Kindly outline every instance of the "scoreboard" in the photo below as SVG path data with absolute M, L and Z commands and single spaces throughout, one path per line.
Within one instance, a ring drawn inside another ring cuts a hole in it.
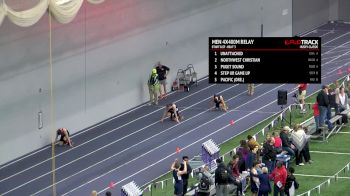
M 209 82 L 212 83 L 321 83 L 321 39 L 318 37 L 209 37 Z

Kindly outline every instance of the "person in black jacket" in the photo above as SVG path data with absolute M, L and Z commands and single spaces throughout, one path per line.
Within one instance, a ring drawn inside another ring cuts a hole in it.
M 285 188 L 284 190 L 287 196 L 294 196 L 295 192 L 295 189 L 298 189 L 299 185 L 297 181 L 296 180 L 295 176 L 293 175 L 295 170 L 293 169 L 295 168 L 291 167 L 288 170 L 288 174 L 286 182 Z
M 215 171 L 215 179 L 216 195 L 219 196 L 227 196 L 229 191 L 228 188 L 230 173 L 221 159 L 217 159 L 216 161 L 217 165 L 217 169 Z
M 295 152 L 294 151 L 295 147 L 294 145 L 290 143 L 288 136 L 288 133 L 292 130 L 287 126 L 286 125 L 280 133 L 280 137 L 282 141 L 282 149 L 283 151 L 287 151 L 287 152 L 289 156 L 290 154 L 291 158 L 295 156 Z
M 192 169 L 189 163 L 189 159 L 188 156 L 183 156 L 183 162 L 186 162 L 187 168 L 187 172 L 181 175 L 183 182 L 183 195 L 185 195 L 187 191 L 188 186 L 188 182 L 189 176 L 192 171 Z M 184 164 L 182 162 L 181 164 L 180 170 L 181 172 L 184 168 Z
M 326 120 L 328 108 L 330 107 L 330 104 L 328 94 L 329 87 L 327 85 L 323 85 L 322 88 L 322 89 L 318 94 L 316 99 L 317 99 L 318 104 L 320 112 L 320 119 L 319 123 L 320 127 L 323 127 Z
M 267 138 L 266 142 L 263 145 L 263 154 L 262 161 L 266 166 L 267 167 L 269 172 L 271 173 L 275 166 L 276 156 L 276 151 L 274 147 L 274 139 L 272 138 Z

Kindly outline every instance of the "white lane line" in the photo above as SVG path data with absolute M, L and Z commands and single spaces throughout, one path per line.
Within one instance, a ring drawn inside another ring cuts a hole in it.
M 147 116 L 163 109 L 164 108 L 160 108 L 143 116 L 139 117 L 120 126 L 111 130 L 96 137 L 86 141 L 85 142 L 80 144 L 61 153 L 56 155 L 55 158 L 59 157 L 86 144 L 95 140 L 103 136 L 115 131 L 128 125 Z M 52 161 L 52 157 L 51 157 L 47 159 L 29 167 L 12 175 L 0 180 L 0 183 L 8 179 L 18 175 L 22 173 L 38 166 L 48 161 Z M 191 95 L 191 96 L 198 93 L 211 87 L 216 84 L 213 84 L 192 94 Z M 137 132 L 134 132 L 123 137 L 123 139 L 132 135 Z M 146 128 L 153 125 L 157 123 L 158 121 L 155 122 L 143 128 Z M 195 104 L 196 105 L 201 102 L 209 98 L 207 98 Z M 183 98 L 178 100 L 179 101 L 183 100 L 185 98 L 189 96 L 187 96 Z M 233 86 L 225 90 L 230 90 L 228 89 L 232 88 L 236 86 Z M 121 139 L 117 140 L 120 141 Z
M 102 160 L 98 162 L 93 165 L 89 166 L 89 167 L 82 170 L 57 182 L 56 183 L 55 185 L 70 178 L 91 168 L 101 163 L 114 157 L 127 150 L 129 149 L 124 149 L 124 150 L 113 155 L 106 159 Z M 157 134 L 150 137 L 145 140 L 133 145 L 134 146 L 128 147 L 131 148 L 151 139 L 154 137 L 159 135 L 169 130 L 174 127 L 180 125 L 178 124 L 175 125 L 175 126 L 168 128 Z M 180 124 L 185 122 L 197 117 L 210 110 L 208 108 L 207 110 L 199 113 L 187 119 L 180 123 Z M 248 91 L 243 91 L 237 95 L 227 100 L 227 102 L 247 92 Z M 51 184 L 50 186 L 43 189 L 33 194 L 34 195 L 39 193 L 53 186 Z M 248 102 L 237 107 L 238 108 L 249 103 L 250 102 L 256 99 L 256 98 Z M 156 149 L 151 149 L 153 150 L 147 152 L 145 153 L 147 154 L 155 150 Z M 133 159 L 127 163 L 129 163 L 133 161 L 138 158 Z M 163 145 L 156 147 L 158 148 L 165 145 L 166 144 L 161 144 Z M 263 84 L 260 84 L 255 87 L 258 87 L 262 85 Z M 201 125 L 199 126 L 204 126 L 202 125 L 209 123 L 207 122 Z M 265 94 L 273 90 L 273 89 L 269 91 L 264 93 Z M 144 156 L 145 154 L 144 154 L 140 157 Z M 210 123 L 212 121 L 211 119 Z M 216 117 L 215 119 L 217 119 Z M 183 133 L 182 135 L 184 135 Z
M 333 178 L 336 176 L 331 176 L 317 175 L 303 174 L 293 174 L 297 176 L 311 177 L 326 178 Z M 343 177 L 339 176 L 336 178 L 343 179 L 350 179 L 350 177 Z
M 157 121 L 140 129 L 130 134 L 112 142 L 97 149 L 74 160 L 59 167 L 54 170 L 53 171 L 57 171 L 62 168 L 77 161 L 90 155 L 113 144 L 141 131 L 155 124 L 159 123 L 159 121 Z M 179 124 L 175 124 L 175 125 L 164 130 L 144 140 L 125 149 L 120 151 L 112 156 L 108 158 L 98 162 L 93 165 L 88 167 L 89 168 L 96 165 L 108 160 L 113 157 L 118 155 L 132 148 L 137 146 L 142 143 L 151 139 L 154 137 L 159 135 L 175 127 L 179 126 Z M 52 171 L 51 171 L 37 177 L 10 190 L 3 194 L 11 193 L 9 192 L 11 192 L 26 185 L 43 177 L 49 174 L 51 174 Z M 236 84 L 217 93 L 221 93 L 231 89 L 239 85 L 237 84 Z M 200 113 L 195 116 L 188 119 L 182 122 L 185 122 L 199 115 L 200 115 L 209 110 L 208 108 L 207 110 Z M 211 97 L 211 96 L 201 101 L 196 103 L 189 107 L 190 108 L 206 100 Z M 234 98 L 240 95 L 241 94 L 247 92 L 245 91 L 241 93 L 232 98 Z M 261 84 L 257 86 L 257 87 L 261 85 Z M 81 171 L 77 173 L 77 174 L 81 172 Z M 84 171 L 86 170 L 81 170 Z
M 350 32 L 348 32 L 346 33 L 341 35 L 337 37 L 322 44 L 322 46 L 323 46 L 333 41 L 345 36 L 349 34 L 350 34 Z M 342 43 L 342 45 L 343 45 L 343 44 Z
M 100 126 L 109 122 L 113 120 L 123 116 L 129 113 L 141 108 L 148 105 L 146 104 L 148 103 L 144 103 L 140 105 L 127 111 L 110 118 L 110 119 L 103 121 L 85 129 L 74 134 L 73 134 L 71 138 L 73 138 L 90 130 Z M 36 151 L 34 151 L 18 159 L 5 164 L 0 167 L 0 170 L 15 163 L 24 159 L 28 157 L 36 154 L 47 149 L 51 148 L 51 145 L 49 145 L 45 147 Z M 179 101 L 182 100 L 191 96 L 196 93 L 194 93 L 177 100 Z M 207 79 L 209 77 L 207 76 L 198 80 L 198 82 L 200 82 Z M 170 92 L 169 94 L 172 94 L 176 92 L 175 90 L 174 92 Z M 201 88 L 200 92 L 202 90 Z M 200 91 L 195 92 L 197 93 L 198 92 Z M 146 114 L 149 115 L 151 114 Z M 213 85 L 215 85 L 214 83 Z
M 220 118 L 225 115 L 230 114 L 231 110 L 218 116 L 192 129 L 187 132 L 180 135 L 175 138 L 160 145 L 145 153 L 140 156 L 133 159 L 109 171 L 85 183 L 61 195 L 63 196 L 68 194 L 100 178 L 136 160 L 148 154 L 161 147 L 166 145 L 171 142 L 177 140 L 182 137 L 196 130 L 201 127 L 214 121 Z M 235 108 L 236 109 L 237 109 L 273 91 L 278 88 L 286 84 L 282 84 L 264 93 L 245 103 Z M 141 170 L 118 182 L 119 183 L 133 176 L 159 162 L 171 156 L 176 153 L 173 153 L 155 163 Z M 181 149 L 185 149 L 202 140 L 206 137 L 210 136 L 219 131 L 217 130 L 217 131 L 213 132 L 210 134 L 201 139 L 197 140 L 193 143 Z M 247 116 L 254 113 L 260 109 L 256 110 L 234 121 L 236 122 L 236 123 Z M 264 108 L 273 103 L 277 101 L 276 100 L 260 108 L 261 109 Z M 220 130 L 232 125 L 228 124 L 218 130 Z M 242 92 L 246 94 L 247 91 Z
M 339 133 L 346 134 L 350 134 L 350 132 L 337 132 Z
M 339 152 L 335 152 L 323 151 L 309 151 L 312 153 L 329 154 L 340 155 L 350 155 L 350 153 Z

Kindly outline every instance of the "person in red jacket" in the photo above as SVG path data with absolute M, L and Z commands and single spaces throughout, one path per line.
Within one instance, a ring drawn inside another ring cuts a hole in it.
M 313 111 L 314 118 L 316 127 L 316 131 L 318 131 L 319 127 L 320 113 L 318 105 L 318 104 L 317 100 L 313 105 L 312 107 Z
M 305 100 L 307 85 L 306 83 L 301 83 L 303 84 L 299 84 L 298 87 L 298 100 L 300 104 L 301 109 L 301 113 L 305 113 L 306 111 L 305 104 Z
M 277 195 L 284 196 L 284 188 L 286 184 L 287 175 L 287 171 L 285 167 L 282 162 L 278 161 L 276 165 L 276 167 L 272 172 L 269 177 L 271 178 L 269 179 L 273 179 L 274 183 L 274 196 L 279 196 Z

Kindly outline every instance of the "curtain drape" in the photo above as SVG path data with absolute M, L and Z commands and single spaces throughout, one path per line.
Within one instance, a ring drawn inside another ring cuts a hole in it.
M 72 21 L 76 16 L 80 9 L 84 1 L 85 0 L 40 0 L 38 4 L 31 8 L 27 10 L 21 11 L 16 11 L 7 5 L 5 1 L 0 2 L 0 26 L 6 16 L 12 23 L 22 27 L 27 27 L 33 25 L 38 22 L 48 9 L 49 9 L 57 21 L 61 23 L 68 23 Z M 104 2 L 104 0 L 88 0 L 86 1 L 92 4 L 99 4 Z

